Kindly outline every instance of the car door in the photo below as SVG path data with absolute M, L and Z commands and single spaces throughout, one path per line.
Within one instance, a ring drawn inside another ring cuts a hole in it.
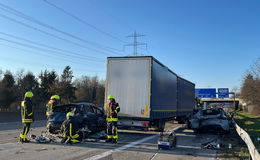
M 96 114 L 95 114 L 93 109 L 91 105 L 87 104 L 85 104 L 84 107 L 84 122 L 86 123 L 89 130 L 94 131 L 97 126 L 97 123 Z
M 97 126 L 100 130 L 104 130 L 106 127 L 106 117 L 103 111 L 97 107 L 95 106 L 93 106 L 93 109 L 96 115 L 97 122 Z

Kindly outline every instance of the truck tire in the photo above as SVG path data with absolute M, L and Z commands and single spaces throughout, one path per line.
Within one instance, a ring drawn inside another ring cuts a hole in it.
M 165 121 L 161 119 L 161 120 L 158 121 L 157 125 L 157 129 L 159 132 L 163 132 L 165 127 Z
M 187 129 L 191 129 L 191 124 L 189 120 L 186 121 L 187 125 Z
M 177 117 L 177 120 L 178 124 L 185 124 L 186 120 L 186 117 L 180 116 L 182 117 Z

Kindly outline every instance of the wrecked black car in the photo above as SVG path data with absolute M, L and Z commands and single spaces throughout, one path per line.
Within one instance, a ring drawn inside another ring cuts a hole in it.
M 209 108 L 207 109 L 197 110 L 197 112 L 195 112 L 189 120 L 189 122 L 190 128 L 191 128 L 196 132 L 209 131 L 225 133 L 229 133 L 230 130 L 231 118 L 227 115 L 223 109 L 219 108 Z
M 93 133 L 94 133 L 106 130 L 106 120 L 104 112 L 93 104 L 91 103 L 87 103 L 84 102 L 80 103 L 68 104 L 55 106 L 54 105 L 53 110 L 47 118 L 47 126 L 46 126 L 49 133 L 54 134 L 59 134 L 61 125 L 66 118 L 66 114 L 69 112 L 73 111 L 75 114 L 75 119 L 77 120 L 82 131 Z

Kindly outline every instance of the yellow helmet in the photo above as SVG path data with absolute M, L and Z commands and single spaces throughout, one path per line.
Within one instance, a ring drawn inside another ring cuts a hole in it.
M 59 100 L 60 98 L 60 96 L 58 95 L 53 95 L 53 97 L 52 95 L 50 99 L 54 99 Z
M 114 96 L 110 94 L 109 96 L 108 94 L 108 99 L 115 99 L 115 97 Z
M 30 91 L 29 91 L 25 93 L 25 98 L 32 98 L 33 97 L 33 93 Z
M 72 112 L 68 112 L 66 115 L 66 117 L 73 117 L 74 115 L 74 113 Z

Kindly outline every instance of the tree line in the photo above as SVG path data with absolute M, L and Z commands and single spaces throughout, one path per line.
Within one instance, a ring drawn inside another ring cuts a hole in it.
M 95 104 L 98 106 L 102 106 L 104 102 L 105 82 L 104 80 L 100 80 L 97 76 L 92 77 L 88 76 L 83 76 L 74 80 L 73 72 L 70 66 L 66 66 L 63 71 L 61 75 L 58 75 L 56 71 L 52 71 L 44 70 L 37 76 L 30 72 L 24 73 L 23 69 L 14 74 L 9 71 L 5 71 L 0 70 L 0 111 L 11 111 L 19 110 L 20 103 L 23 98 L 26 91 L 31 91 L 35 94 L 32 100 L 36 110 L 45 110 L 45 106 L 51 96 L 51 95 L 58 94 L 61 98 L 62 103 L 85 102 L 90 102 Z
M 249 69 L 244 77 L 243 82 L 241 88 L 241 98 L 249 105 L 254 105 L 256 106 L 255 111 L 258 111 L 256 112 L 260 113 L 260 58 L 258 58 Z

